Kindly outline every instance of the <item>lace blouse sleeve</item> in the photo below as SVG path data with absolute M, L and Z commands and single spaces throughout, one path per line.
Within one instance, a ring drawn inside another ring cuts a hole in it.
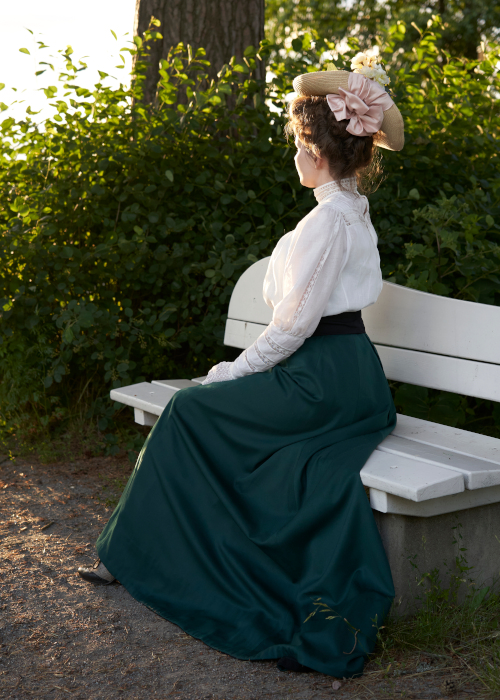
M 307 338 L 313 334 L 318 325 L 333 290 L 337 285 L 348 254 L 348 242 L 346 228 L 340 213 L 331 207 L 321 206 L 313 210 L 298 226 L 293 235 L 284 266 L 283 293 L 281 300 L 275 305 L 272 321 L 259 338 L 232 363 L 231 374 L 233 379 L 257 372 L 262 372 L 272 367 L 298 350 Z

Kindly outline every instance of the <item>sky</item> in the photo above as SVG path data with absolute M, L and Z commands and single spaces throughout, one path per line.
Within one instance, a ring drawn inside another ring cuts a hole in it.
M 120 71 L 114 67 L 121 63 L 118 50 L 132 40 L 135 6 L 135 0 L 86 0 L 82 2 L 69 2 L 65 0 L 25 0 L 17 3 L 4 0 L 0 4 L 0 82 L 6 85 L 0 92 L 0 102 L 9 105 L 9 109 L 0 113 L 0 122 L 4 117 L 24 118 L 27 105 L 37 112 L 48 100 L 38 89 L 56 84 L 53 73 L 49 69 L 43 76 L 35 77 L 39 60 L 55 63 L 49 56 L 57 57 L 57 49 L 65 49 L 68 44 L 73 48 L 73 59 L 87 56 L 88 71 L 79 74 L 78 83 L 88 88 L 98 81 L 98 69 L 116 77 L 117 82 L 128 82 L 129 54 L 123 54 L 126 60 L 126 68 Z M 50 48 L 39 50 L 37 46 L 37 41 L 42 41 Z M 30 55 L 19 52 L 22 47 L 30 50 Z M 41 119 L 49 113 L 43 112 L 34 119 Z M 111 29 L 117 35 L 118 41 L 112 36 Z M 12 105 L 13 100 L 24 102 Z M 26 29 L 34 31 L 32 36 Z M 11 88 L 18 88 L 16 93 Z

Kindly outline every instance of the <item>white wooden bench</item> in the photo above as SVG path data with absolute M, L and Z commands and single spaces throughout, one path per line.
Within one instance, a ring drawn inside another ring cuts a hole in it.
M 398 414 L 397 427 L 379 446 L 361 471 L 362 482 L 369 490 L 370 500 L 390 561 L 398 596 L 406 607 L 415 597 L 413 568 L 408 558 L 418 556 L 417 565 L 421 572 L 441 567 L 445 558 L 451 566 L 458 551 L 456 526 L 461 525 L 461 545 L 468 549 L 469 564 L 475 566 L 480 584 L 500 576 L 500 440 L 490 437 Z M 378 303 L 362 311 L 367 332 L 377 349 L 388 379 L 500 402 L 500 307 L 436 296 L 385 282 Z M 224 344 L 244 350 L 256 339 L 271 319 L 272 312 L 263 301 L 262 289 L 268 258 L 251 266 L 240 278 L 230 299 Z M 112 390 L 110 398 L 134 408 L 136 422 L 152 426 L 177 390 L 203 382 L 202 377 L 197 379 L 157 380 Z

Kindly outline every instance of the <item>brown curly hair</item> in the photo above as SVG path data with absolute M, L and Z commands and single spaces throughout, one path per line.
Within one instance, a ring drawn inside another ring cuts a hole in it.
M 354 136 L 347 131 L 348 119 L 338 121 L 329 106 L 325 96 L 298 96 L 291 101 L 288 112 L 288 122 L 285 128 L 287 134 L 296 137 L 302 142 L 313 159 L 320 157 L 327 159 L 331 176 L 337 180 L 357 176 L 359 184 L 365 192 L 376 189 L 381 172 L 379 152 L 374 143 L 374 135 L 364 136 Z

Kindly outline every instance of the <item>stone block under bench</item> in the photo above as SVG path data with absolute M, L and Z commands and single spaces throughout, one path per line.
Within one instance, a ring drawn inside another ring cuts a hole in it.
M 374 515 L 389 561 L 396 591 L 394 612 L 400 616 L 413 612 L 423 603 L 425 586 L 418 585 L 422 575 L 438 569 L 443 588 L 448 588 L 452 572 L 455 576 L 460 574 L 455 565 L 456 557 L 465 556 L 467 564 L 472 570 L 461 575 L 467 581 L 470 577 L 475 583 L 475 589 L 498 584 L 500 580 L 500 486 L 494 488 L 496 500 L 487 505 L 466 508 L 428 517 L 383 513 L 374 509 Z M 460 589 L 458 599 L 461 603 L 469 589 L 466 583 Z M 488 499 L 488 494 L 482 494 L 483 503 Z M 454 505 L 458 507 L 465 505 L 463 501 Z

